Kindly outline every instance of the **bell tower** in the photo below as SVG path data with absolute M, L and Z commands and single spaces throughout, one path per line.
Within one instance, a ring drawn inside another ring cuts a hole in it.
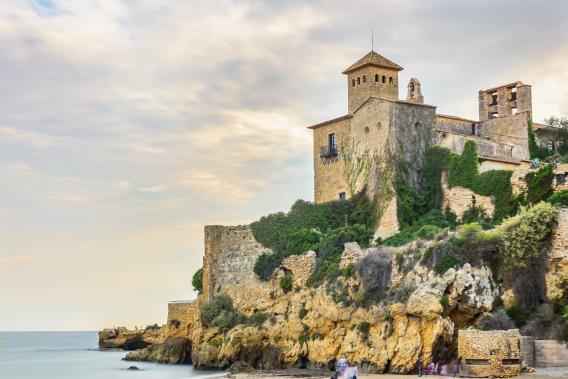
M 348 87 L 348 113 L 351 114 L 362 104 L 371 97 L 378 97 L 390 100 L 398 100 L 398 72 L 402 70 L 402 67 L 373 51 L 371 51 L 341 73 L 347 75 Z

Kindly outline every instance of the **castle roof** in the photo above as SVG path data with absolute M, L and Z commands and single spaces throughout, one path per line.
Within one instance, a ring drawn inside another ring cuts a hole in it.
M 341 73 L 347 74 L 355 70 L 363 67 L 368 65 L 385 68 L 392 69 L 398 71 L 402 70 L 403 68 L 395 63 L 384 57 L 374 51 L 371 51 Z

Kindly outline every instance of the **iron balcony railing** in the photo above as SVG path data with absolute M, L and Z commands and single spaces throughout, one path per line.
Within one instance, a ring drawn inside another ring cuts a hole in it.
M 327 145 L 329 146 L 321 146 L 320 149 L 320 157 L 323 158 L 335 157 L 339 154 L 339 150 L 337 146 L 333 145 L 331 146 Z

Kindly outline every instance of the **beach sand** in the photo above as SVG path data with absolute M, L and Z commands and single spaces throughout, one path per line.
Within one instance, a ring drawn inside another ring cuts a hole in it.
M 318 379 L 329 378 L 331 373 L 327 371 L 317 371 L 297 369 L 289 370 L 260 371 L 253 373 L 249 373 L 227 374 L 226 377 L 237 379 L 296 379 L 300 378 L 305 379 Z M 568 367 L 556 368 L 538 369 L 533 373 L 523 373 L 517 378 L 536 379 L 568 379 Z M 361 374 L 359 379 L 401 379 L 405 377 L 419 377 L 415 375 L 373 374 Z M 448 376 L 435 376 L 425 376 L 422 378 L 435 379 L 452 378 Z

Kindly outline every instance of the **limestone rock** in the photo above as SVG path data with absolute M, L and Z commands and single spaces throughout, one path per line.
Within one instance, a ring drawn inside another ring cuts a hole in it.
M 151 361 L 161 363 L 170 363 L 174 364 L 185 363 L 191 363 L 190 359 L 191 353 L 191 344 L 187 338 L 181 337 L 168 337 L 163 343 L 159 343 L 134 351 L 128 353 L 124 359 L 127 361 Z
M 161 327 L 155 328 L 151 327 L 144 329 L 138 329 L 130 330 L 123 327 L 115 328 L 104 329 L 98 333 L 99 339 L 98 346 L 103 349 L 108 348 L 130 350 L 134 350 L 146 347 L 153 344 L 162 342 L 163 338 L 162 329 Z

